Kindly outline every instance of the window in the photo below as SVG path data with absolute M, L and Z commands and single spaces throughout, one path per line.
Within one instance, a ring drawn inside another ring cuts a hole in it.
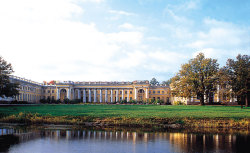
M 127 91 L 125 91 L 125 94 L 127 94 Z
M 132 97 L 130 97 L 130 100 L 132 100 Z
M 52 90 L 52 93 L 54 93 L 54 90 Z
M 160 91 L 156 92 L 159 94 L 160 94 Z
M 52 96 L 52 100 L 54 100 L 54 96 Z
M 120 91 L 120 94 L 122 94 L 122 91 Z
M 130 91 L 130 94 L 132 94 L 132 91 Z
M 50 90 L 48 90 L 48 93 L 50 93 Z
M 149 91 L 149 95 L 151 92 L 152 91 Z
M 160 97 L 157 97 L 158 100 L 160 100 Z
M 122 97 L 120 97 L 120 101 L 122 101 Z
M 162 95 L 163 94 L 166 92 L 162 91 Z
M 152 92 L 155 94 L 155 91 Z

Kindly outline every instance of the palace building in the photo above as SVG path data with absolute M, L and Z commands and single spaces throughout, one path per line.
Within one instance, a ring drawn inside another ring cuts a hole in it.
M 165 86 L 161 85 L 153 86 L 146 80 L 142 81 L 124 82 L 115 82 L 117 81 L 110 82 L 98 81 L 94 82 L 90 82 L 82 81 L 83 82 L 75 81 L 53 81 L 49 83 L 40 83 L 36 82 L 23 78 L 15 76 L 10 76 L 10 81 L 14 83 L 15 82 L 20 85 L 19 90 L 19 95 L 14 98 L 16 99 L 8 99 L 11 100 L 24 101 L 36 103 L 39 103 L 41 99 L 59 100 L 63 101 L 65 99 L 73 100 L 77 99 L 84 103 L 88 102 L 91 103 L 108 103 L 126 101 L 133 101 L 131 100 L 140 101 L 148 101 L 157 100 L 161 101 L 165 103 L 170 103 L 170 90 L 169 86 Z

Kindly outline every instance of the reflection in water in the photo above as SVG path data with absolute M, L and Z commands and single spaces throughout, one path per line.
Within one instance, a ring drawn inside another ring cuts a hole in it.
M 177 152 L 219 152 L 217 153 L 226 152 L 250 152 L 247 149 L 250 142 L 250 135 L 220 134 L 205 134 L 197 133 L 199 134 L 176 132 L 141 132 L 119 131 L 107 131 L 85 130 L 71 130 L 67 129 L 61 130 L 52 129 L 54 130 L 44 129 L 40 130 L 34 129 L 2 128 L 0 126 L 0 152 L 66 152 L 125 152 Z

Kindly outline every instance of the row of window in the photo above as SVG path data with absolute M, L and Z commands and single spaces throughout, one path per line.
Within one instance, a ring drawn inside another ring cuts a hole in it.
M 32 87 L 24 86 L 20 86 L 20 90 L 29 91 L 33 91 L 31 92 L 36 91 L 36 88 Z M 38 89 L 37 89 L 38 91 L 40 90 Z
M 160 94 L 160 93 L 164 94 L 165 92 L 166 91 L 159 92 L 161 91 L 157 91 L 157 93 Z M 154 93 L 155 95 L 156 91 L 153 91 L 153 95 Z M 151 93 L 151 91 L 148 92 Z
M 49 92 L 54 93 L 56 92 L 53 90 L 47 90 L 47 93 L 51 93 Z M 45 92 L 45 91 L 44 90 L 44 92 Z

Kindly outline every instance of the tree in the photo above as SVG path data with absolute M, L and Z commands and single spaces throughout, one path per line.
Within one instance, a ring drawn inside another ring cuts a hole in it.
M 228 59 L 227 63 L 225 68 L 228 70 L 229 84 L 230 84 L 235 95 L 239 97 L 242 102 L 244 98 L 245 100 L 245 105 L 247 108 L 248 104 L 248 97 L 250 89 L 250 70 L 249 55 L 243 55 L 239 54 L 236 58 L 236 60 L 230 59 Z M 242 106 L 242 103 L 241 104 Z
M 189 62 L 181 66 L 181 70 L 178 72 L 176 76 L 172 78 L 172 83 L 171 85 L 173 89 L 173 95 L 182 96 L 180 97 L 191 98 L 192 96 L 196 96 L 201 99 L 200 100 L 200 104 L 203 105 L 205 104 L 204 101 L 207 100 L 210 94 L 211 93 L 216 90 L 215 84 L 217 79 L 216 75 L 218 71 L 219 65 L 216 59 L 206 58 L 205 57 L 203 53 L 199 53 L 194 59 L 189 60 Z
M 171 85 L 172 79 L 168 79 L 170 80 L 164 81 L 161 83 L 164 85 L 168 85 L 169 87 L 170 83 Z
M 150 82 L 151 85 L 158 85 L 160 83 L 155 79 L 157 78 L 152 78 Z
M 13 96 L 18 95 L 18 84 L 14 83 L 11 83 L 10 80 L 9 75 L 14 72 L 10 63 L 6 63 L 8 62 L 6 61 L 0 56 L 0 97 L 15 97 Z
M 232 96 L 233 93 L 232 92 L 230 84 L 229 85 L 230 80 L 229 75 L 229 70 L 225 67 L 221 67 L 223 68 L 220 68 L 217 74 L 218 79 L 217 81 L 217 85 L 221 86 L 220 87 L 219 91 L 222 92 L 223 92 L 223 97 L 226 96 L 228 96 L 226 97 Z M 222 98 L 222 103 L 224 99 L 225 98 Z M 219 94 L 218 97 L 220 96 Z

